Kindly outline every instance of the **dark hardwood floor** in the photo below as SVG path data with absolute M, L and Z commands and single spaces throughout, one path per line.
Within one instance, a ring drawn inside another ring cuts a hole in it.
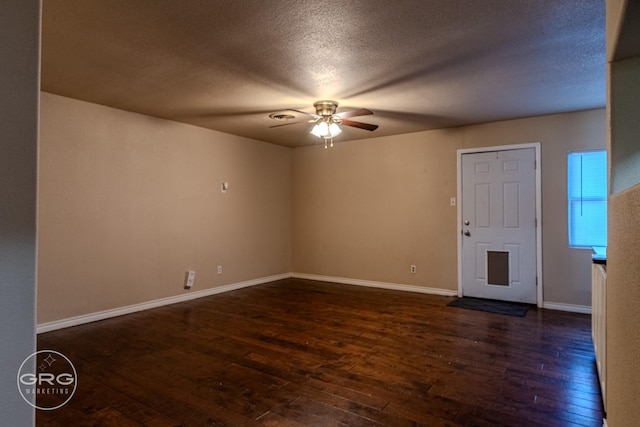
M 290 279 L 39 335 L 38 348 L 60 351 L 74 363 L 78 373 L 78 389 L 68 404 L 54 411 L 37 411 L 37 426 L 526 426 L 601 426 L 603 415 L 590 335 L 590 316 L 531 308 L 524 319 L 445 306 L 452 298 Z

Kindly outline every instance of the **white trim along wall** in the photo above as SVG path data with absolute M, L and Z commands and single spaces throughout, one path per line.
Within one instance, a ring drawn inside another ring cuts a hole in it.
M 123 307 L 69 318 L 45 323 L 37 325 L 37 334 L 44 333 L 56 330 L 129 314 L 145 310 L 201 298 L 239 289 L 290 278 L 295 278 L 343 284 L 408 292 L 412 292 L 452 297 L 457 296 L 457 291 L 401 284 L 335 277 L 301 273 L 285 273 L 221 286 L 200 291 L 178 295 Z M 543 302 L 542 308 L 555 310 L 591 314 L 591 307 L 549 302 Z
M 221 286 L 159 299 L 137 304 L 127 306 L 69 318 L 36 325 L 38 334 L 60 329 L 106 319 L 172 304 L 183 302 L 204 297 L 239 289 L 284 279 L 291 277 L 291 274 L 283 274 L 255 279 Z

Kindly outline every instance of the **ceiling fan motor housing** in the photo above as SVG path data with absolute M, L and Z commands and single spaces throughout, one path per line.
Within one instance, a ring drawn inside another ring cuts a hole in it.
M 328 100 L 321 100 L 323 101 L 318 101 L 313 104 L 316 110 L 316 114 L 320 116 L 330 116 L 334 115 L 338 107 L 338 103 L 334 101 Z

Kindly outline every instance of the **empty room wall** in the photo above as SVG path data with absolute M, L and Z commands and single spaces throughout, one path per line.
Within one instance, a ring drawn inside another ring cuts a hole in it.
M 450 198 L 456 196 L 456 149 L 540 142 L 542 151 L 543 237 L 543 264 L 544 298 L 545 302 L 590 307 L 591 251 L 581 249 L 569 249 L 567 240 L 566 162 L 568 150 L 606 149 L 606 118 L 604 109 L 555 115 L 339 143 L 327 151 L 319 146 L 296 148 L 293 155 L 293 270 L 298 273 L 457 291 L 457 242 L 456 207 L 450 206 Z M 417 272 L 413 275 L 408 267 L 417 264 Z
M 287 273 L 291 270 L 291 149 L 170 121 L 149 117 L 42 92 L 39 200 L 38 324 L 119 308 L 182 294 Z M 183 289 L 186 270 L 196 270 L 195 285 L 191 291 Z M 221 193 L 221 182 L 229 182 L 228 192 Z M 222 274 L 217 273 L 217 265 L 222 266 Z
M 606 147 L 605 111 L 594 110 L 341 143 L 326 151 L 320 145 L 290 149 L 217 132 L 43 93 L 41 112 L 41 148 L 39 212 L 39 324 L 189 293 L 182 288 L 186 270 L 197 270 L 195 291 L 293 272 L 321 276 L 391 283 L 453 291 L 457 290 L 456 208 L 449 205 L 450 198 L 456 196 L 456 149 L 540 141 L 542 145 L 544 300 L 551 303 L 590 306 L 590 251 L 568 248 L 566 225 L 566 156 L 568 151 Z M 229 182 L 229 192 L 220 192 L 220 183 Z M 409 272 L 410 264 L 419 266 L 416 275 Z M 223 274 L 217 274 L 216 266 L 223 265 Z

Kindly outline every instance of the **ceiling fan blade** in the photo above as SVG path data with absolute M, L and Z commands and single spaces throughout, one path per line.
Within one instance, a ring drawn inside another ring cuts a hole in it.
M 364 108 L 360 108 L 360 109 L 353 110 L 339 113 L 333 115 L 335 116 L 342 119 L 344 118 L 361 116 L 374 114 L 372 111 Z
M 315 121 L 315 119 L 311 119 L 313 120 L 301 121 L 293 121 L 281 124 L 280 124 L 269 126 L 269 128 L 273 128 L 291 125 L 306 123 L 311 123 Z
M 300 110 L 294 109 L 287 109 L 284 111 L 290 111 L 297 112 L 297 113 L 313 117 L 317 119 L 319 116 L 315 114 L 308 113 Z
M 341 124 L 348 126 L 354 127 L 370 131 L 375 131 L 378 127 L 378 125 L 376 125 L 360 122 L 349 120 L 342 119 Z

